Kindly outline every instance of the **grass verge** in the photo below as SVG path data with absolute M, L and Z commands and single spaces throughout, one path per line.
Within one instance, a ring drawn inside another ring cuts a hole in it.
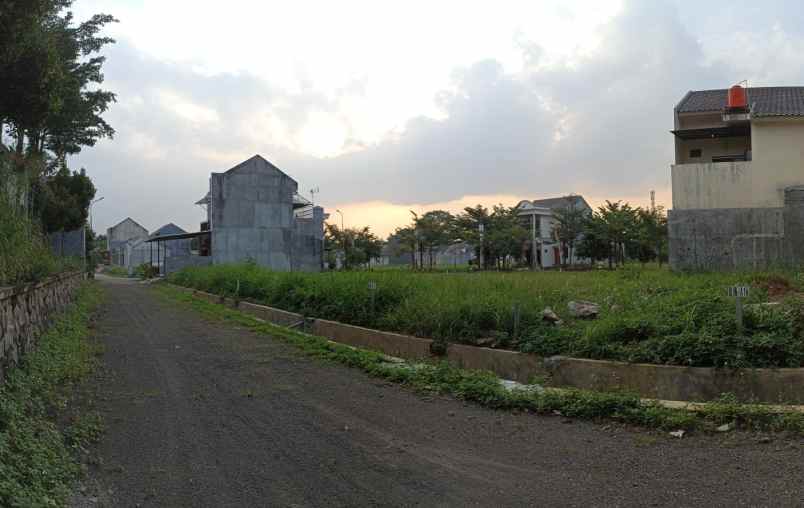
M 447 394 L 495 409 L 522 410 L 596 420 L 611 420 L 660 430 L 713 431 L 719 426 L 727 424 L 735 428 L 759 431 L 784 431 L 804 435 L 804 413 L 780 413 L 767 406 L 739 404 L 726 395 L 719 401 L 699 406 L 696 411 L 668 408 L 654 402 L 646 401 L 634 394 L 597 392 L 573 389 L 509 390 L 502 386 L 498 377 L 490 372 L 461 369 L 444 362 L 421 364 L 401 364 L 389 361 L 386 355 L 332 342 L 324 338 L 302 333 L 262 321 L 234 309 L 195 298 L 191 294 L 163 285 L 157 285 L 156 290 L 167 298 L 187 304 L 207 318 L 235 323 L 257 332 L 282 340 L 296 347 L 309 356 L 361 369 L 369 374 L 418 389 Z
M 87 376 L 92 369 L 97 348 L 88 342 L 90 315 L 101 299 L 101 291 L 96 285 L 86 284 L 79 290 L 75 303 L 40 337 L 37 349 L 26 356 L 18 368 L 12 369 L 0 390 L 0 507 L 64 506 L 80 471 L 78 452 L 100 435 L 101 425 L 98 414 L 83 414 L 65 423 L 59 423 L 69 401 L 69 388 Z

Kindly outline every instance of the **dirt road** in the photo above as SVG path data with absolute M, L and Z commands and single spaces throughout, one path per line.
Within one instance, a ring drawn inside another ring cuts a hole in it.
M 304 358 L 287 345 L 230 325 L 207 322 L 185 307 L 165 300 L 148 287 L 127 281 L 103 279 L 108 298 L 98 322 L 99 338 L 105 345 L 103 377 L 97 398 L 108 428 L 98 450 L 101 460 L 91 474 L 107 494 L 105 503 L 114 506 L 278 506 L 791 506 L 804 504 L 804 443 L 776 438 L 765 444 L 746 434 L 676 440 L 654 433 L 552 417 L 490 411 L 449 398 L 422 396 L 348 368 Z

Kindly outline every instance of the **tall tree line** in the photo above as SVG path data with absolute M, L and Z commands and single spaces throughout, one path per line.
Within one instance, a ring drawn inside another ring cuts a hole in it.
M 105 58 L 98 53 L 104 46 L 115 41 L 99 34 L 104 26 L 116 21 L 110 14 L 98 14 L 78 24 L 69 9 L 74 0 L 3 0 L 0 4 L 0 130 L 10 141 L 9 152 L 5 154 L 15 172 L 28 178 L 32 191 L 28 206 L 48 231 L 78 227 L 86 221 L 88 206 L 96 190 L 84 172 L 71 172 L 67 166 L 67 157 L 80 152 L 83 147 L 92 146 L 100 139 L 113 136 L 115 131 L 102 117 L 116 97 L 113 93 L 101 88 L 104 78 L 102 68 Z

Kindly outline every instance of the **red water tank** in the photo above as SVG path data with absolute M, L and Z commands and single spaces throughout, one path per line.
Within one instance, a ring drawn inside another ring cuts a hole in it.
M 734 85 L 729 89 L 728 96 L 728 103 L 727 105 L 729 109 L 738 108 L 746 108 L 747 104 L 746 89 L 739 85 Z

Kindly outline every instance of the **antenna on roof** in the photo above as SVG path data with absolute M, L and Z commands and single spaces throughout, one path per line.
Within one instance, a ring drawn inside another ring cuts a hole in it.
M 656 207 L 655 206 L 655 190 L 651 190 L 650 193 L 651 207 L 651 211 L 655 211 Z
M 319 193 L 320 192 L 319 187 L 318 188 L 317 186 L 312 189 L 310 189 L 311 199 L 311 204 L 314 204 L 315 199 L 314 198 L 315 194 Z

